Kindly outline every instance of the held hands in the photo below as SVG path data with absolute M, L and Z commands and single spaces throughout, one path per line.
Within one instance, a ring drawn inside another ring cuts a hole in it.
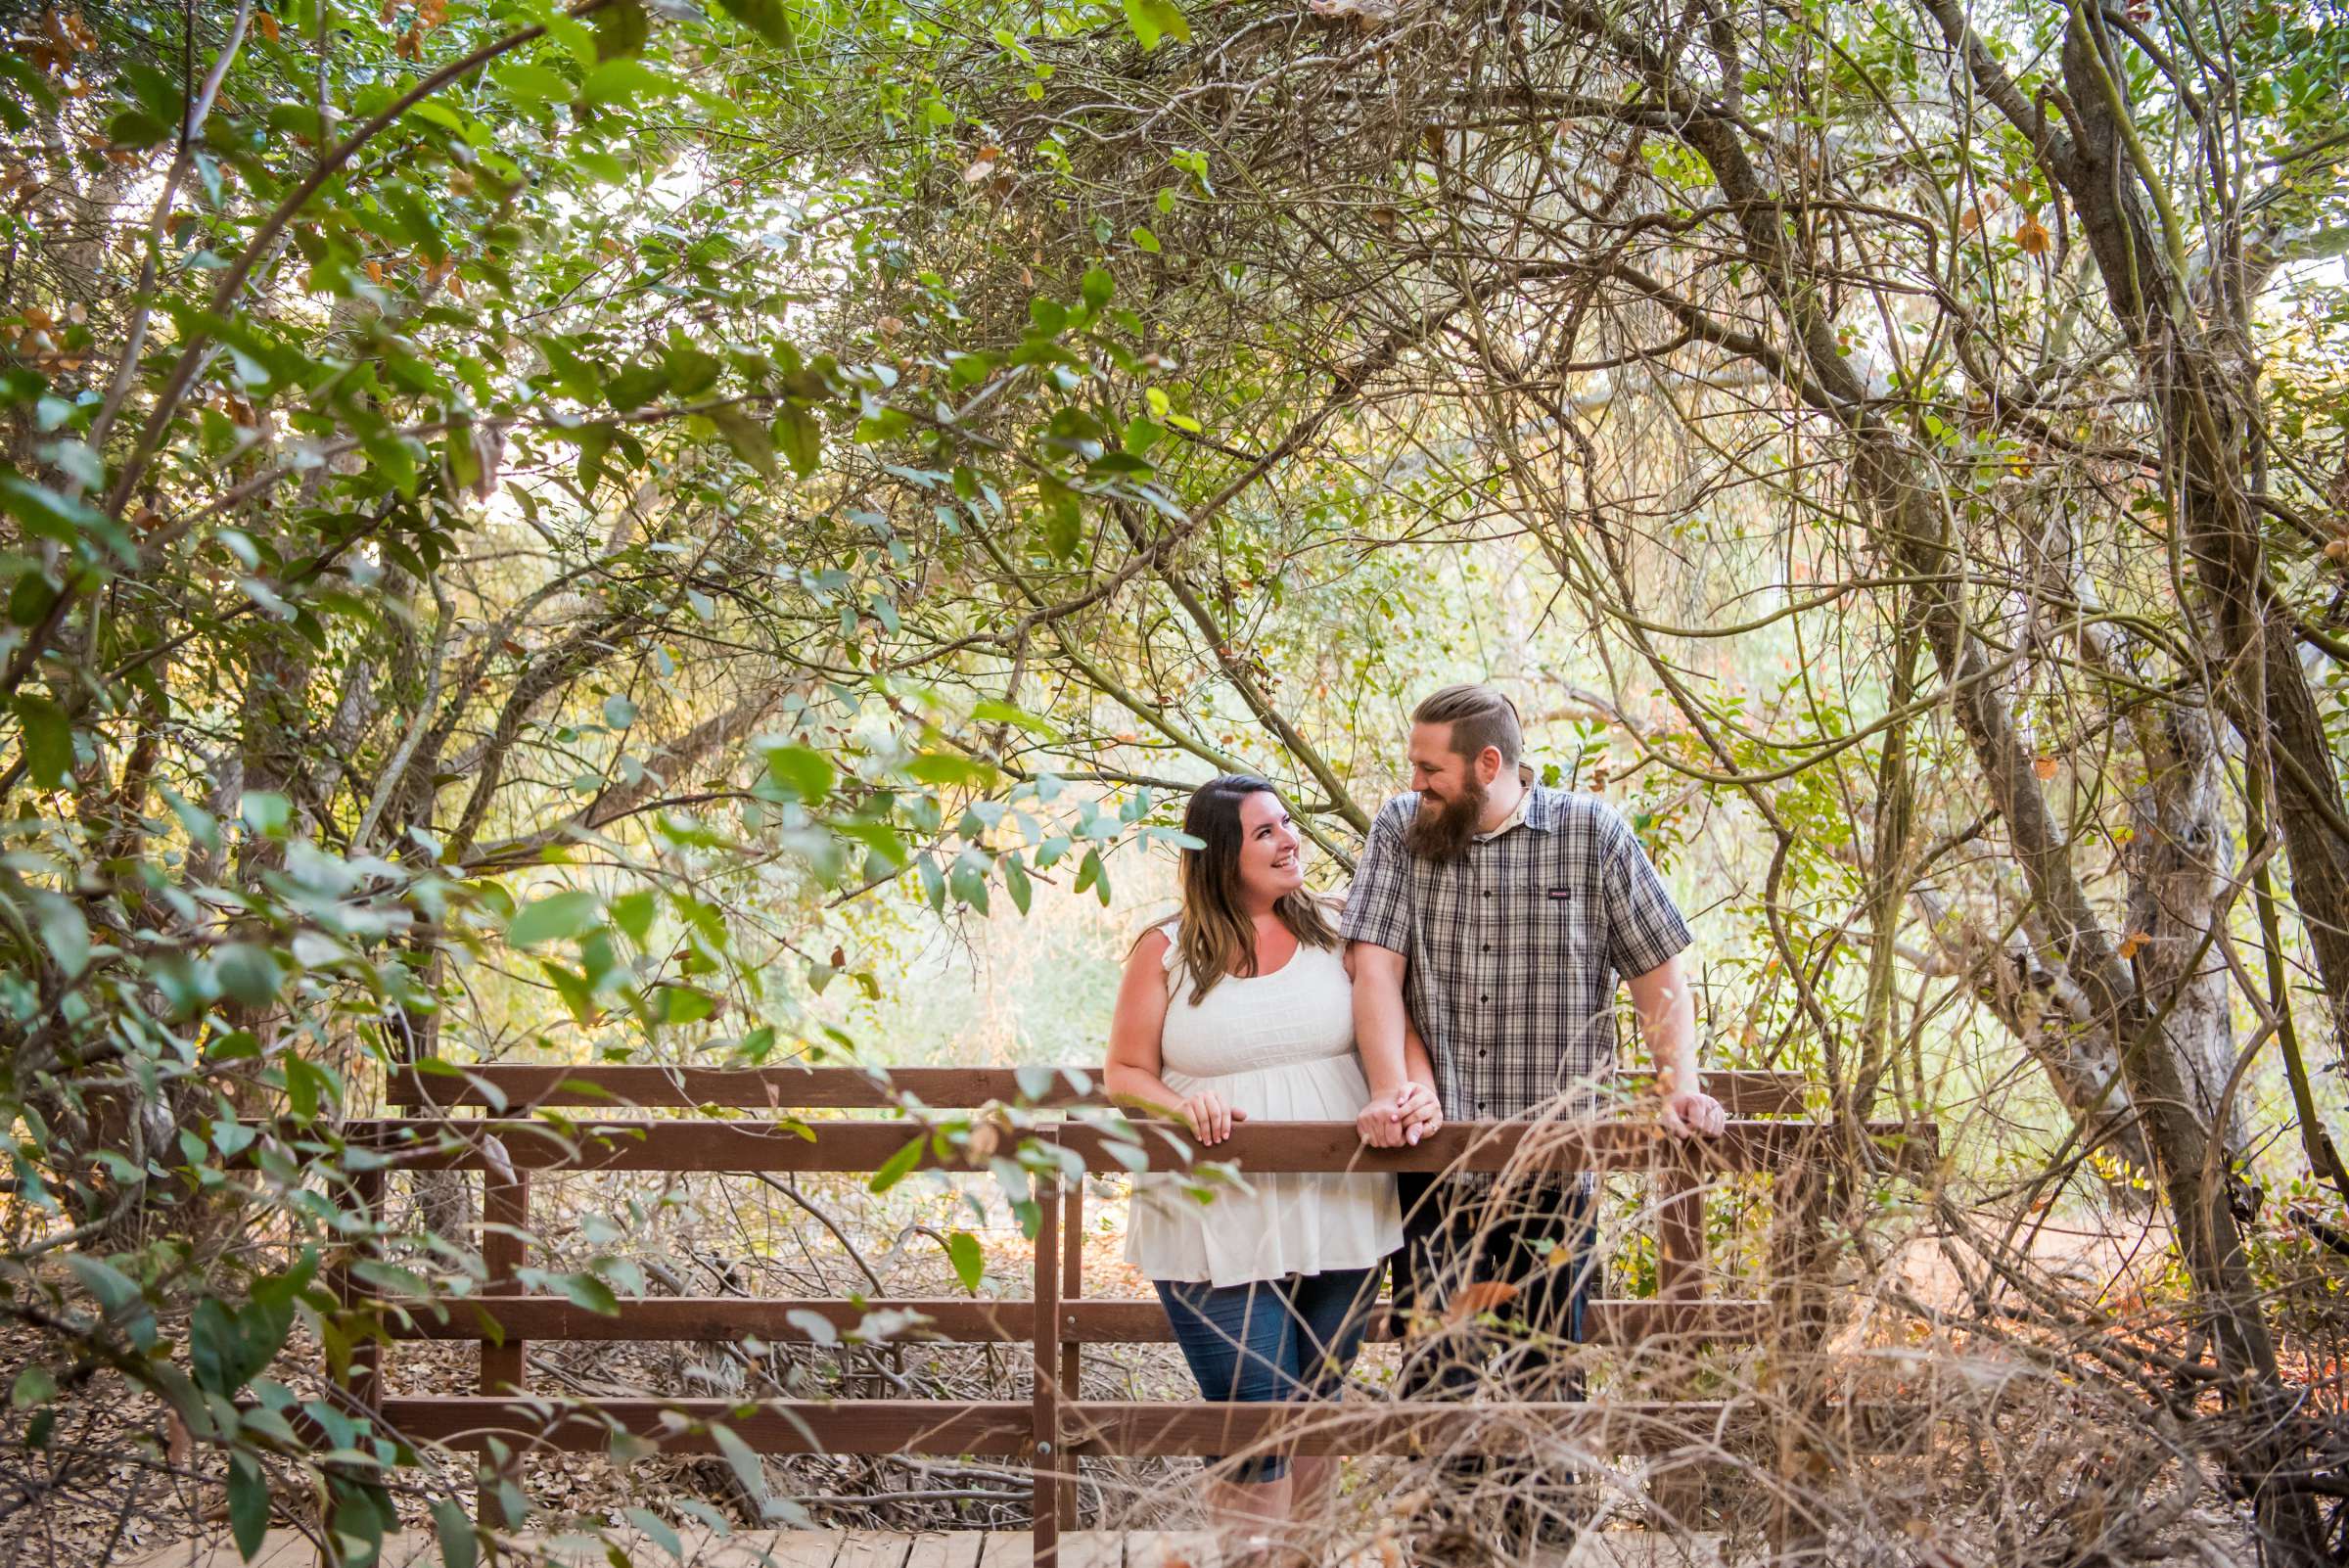
M 1394 1092 L 1374 1097 L 1357 1117 L 1358 1132 L 1363 1142 L 1372 1147 L 1398 1147 L 1416 1144 L 1443 1125 L 1443 1114 L 1435 1091 L 1424 1084 L 1409 1080 Z
M 1200 1091 L 1181 1101 L 1180 1112 L 1197 1141 L 1204 1145 L 1211 1145 L 1227 1139 L 1234 1125 L 1247 1120 L 1245 1111 L 1227 1106 L 1221 1096 L 1212 1091 Z
M 1712 1096 L 1699 1090 L 1682 1090 L 1664 1095 L 1662 1102 L 1661 1121 L 1673 1137 L 1684 1138 L 1694 1135 L 1717 1137 L 1726 1130 L 1727 1117 L 1725 1108 Z

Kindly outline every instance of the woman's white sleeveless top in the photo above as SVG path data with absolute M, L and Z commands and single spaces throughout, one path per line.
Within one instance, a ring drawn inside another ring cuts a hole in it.
M 1161 1081 L 1181 1095 L 1212 1089 L 1252 1121 L 1313 1121 L 1352 1124 L 1370 1095 L 1355 1044 L 1350 979 L 1337 952 L 1300 944 L 1291 960 L 1267 976 L 1223 978 L 1193 1007 L 1188 967 L 1180 964 L 1168 927 L 1169 1004 L 1161 1041 Z M 1126 1257 L 1151 1278 L 1229 1285 L 1333 1270 L 1370 1268 L 1403 1245 L 1395 1180 L 1391 1175 L 1250 1174 L 1241 1168 L 1245 1186 L 1216 1181 L 1206 1204 L 1183 1190 L 1184 1176 L 1157 1173 L 1136 1177 Z

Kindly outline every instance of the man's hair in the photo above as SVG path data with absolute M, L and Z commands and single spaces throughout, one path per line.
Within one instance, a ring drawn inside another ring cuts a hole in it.
M 1522 754 L 1522 732 L 1517 709 L 1507 697 L 1492 687 L 1476 684 L 1455 684 L 1437 691 L 1422 701 L 1411 715 L 1413 724 L 1450 724 L 1451 749 L 1464 758 L 1473 759 L 1489 746 L 1497 750 L 1504 767 L 1516 765 Z

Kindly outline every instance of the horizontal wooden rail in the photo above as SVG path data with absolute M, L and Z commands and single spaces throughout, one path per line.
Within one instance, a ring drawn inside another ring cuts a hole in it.
M 1262 1448 L 1306 1454 L 1482 1451 L 1523 1454 L 1536 1437 L 1574 1442 L 1593 1453 L 1666 1453 L 1692 1448 L 1733 1450 L 1773 1442 L 1784 1410 L 1769 1400 L 1747 1397 L 1734 1400 L 1464 1403 L 1350 1401 L 1341 1404 L 1075 1401 L 1061 1406 L 1063 1445 L 1059 1457 L 1232 1454 Z M 389 1398 L 380 1407 L 388 1423 L 410 1439 L 480 1451 L 491 1440 L 569 1452 L 608 1452 L 616 1432 L 656 1442 L 664 1453 L 715 1452 L 714 1422 L 760 1453 L 901 1453 L 1036 1457 L 1032 1407 L 1026 1402 L 853 1401 L 601 1400 L 590 1408 L 543 1401 L 460 1396 Z M 1878 1453 L 1923 1436 L 1916 1411 L 1887 1403 L 1829 1407 L 1818 1420 L 1826 1433 L 1853 1447 Z
M 1813 1124 L 1734 1120 L 1718 1139 L 1676 1139 L 1646 1122 L 1452 1124 L 1412 1147 L 1380 1150 L 1362 1145 L 1351 1125 L 1321 1122 L 1246 1124 L 1217 1145 L 1200 1148 L 1176 1123 L 1141 1123 L 1139 1138 L 1121 1138 L 1097 1125 L 1065 1124 L 1033 1132 L 1073 1152 L 1090 1173 L 1127 1173 L 1139 1160 L 1152 1170 L 1182 1171 L 1205 1159 L 1262 1173 L 1498 1172 L 1513 1165 L 1552 1173 L 1645 1171 L 1673 1164 L 1717 1173 L 1772 1171 L 1802 1159 L 1833 1132 Z M 914 1122 L 848 1121 L 797 1125 L 691 1120 L 582 1120 L 560 1126 L 545 1121 L 433 1119 L 349 1124 L 349 1138 L 407 1170 L 546 1170 L 708 1173 L 877 1171 L 918 1137 L 925 1140 L 919 1168 L 968 1171 L 988 1169 Z M 1938 1130 L 1930 1124 L 1870 1123 L 1865 1130 L 1906 1172 L 1922 1175 L 1938 1157 Z
M 889 1109 L 905 1094 L 932 1108 L 969 1108 L 996 1102 L 1045 1108 L 1107 1104 L 1098 1067 L 1081 1068 L 1086 1087 L 1079 1093 L 1066 1069 L 1026 1069 L 1035 1096 L 1021 1083 L 1021 1070 L 994 1068 L 907 1068 L 784 1067 L 726 1069 L 634 1065 L 549 1065 L 493 1063 L 470 1067 L 401 1068 L 389 1075 L 387 1101 L 398 1107 L 486 1107 L 509 1112 L 545 1107 L 582 1108 Z M 1805 1109 L 1806 1079 L 1800 1074 L 1757 1071 L 1716 1071 L 1703 1074 L 1704 1087 L 1737 1117 L 1800 1115 Z M 1627 1094 L 1653 1081 L 1627 1074 L 1615 1082 Z M 1036 1082 L 1042 1072 L 1050 1073 L 1048 1088 Z
M 892 1338 L 967 1343 L 1029 1342 L 1036 1331 L 1032 1300 L 910 1299 L 860 1303 L 845 1299 L 779 1300 L 737 1297 L 622 1299 L 617 1314 L 598 1314 L 560 1296 L 460 1298 L 440 1304 L 444 1311 L 418 1307 L 389 1330 L 394 1339 L 643 1342 L 667 1340 L 806 1342 L 823 1337 L 809 1319 L 820 1320 L 833 1334 L 852 1334 L 869 1314 L 897 1311 L 918 1313 L 924 1320 Z M 1670 1335 L 1676 1343 L 1744 1343 L 1759 1338 L 1771 1311 L 1765 1301 L 1726 1299 L 1676 1303 L 1629 1299 L 1599 1299 L 1587 1305 L 1585 1336 L 1592 1344 L 1637 1345 Z M 1166 1311 L 1157 1301 L 1095 1299 L 1062 1303 L 1055 1337 L 1059 1342 L 1088 1344 L 1170 1344 L 1174 1338 Z M 1402 1337 L 1402 1323 L 1384 1309 L 1372 1313 L 1367 1337 L 1386 1342 Z

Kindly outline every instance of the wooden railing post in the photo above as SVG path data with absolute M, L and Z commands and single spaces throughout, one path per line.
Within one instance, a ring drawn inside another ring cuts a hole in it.
M 516 1170 L 509 1180 L 492 1172 L 484 1175 L 482 1253 L 484 1268 L 484 1296 L 519 1295 L 517 1276 L 526 1257 L 526 1235 L 530 1218 L 530 1173 Z M 479 1391 L 484 1395 L 527 1392 L 527 1342 L 509 1335 L 496 1344 L 484 1340 L 480 1352 Z M 507 1519 L 497 1491 L 502 1480 L 519 1480 L 520 1455 L 518 1452 L 501 1470 L 486 1464 L 479 1484 L 477 1515 L 484 1529 L 513 1528 L 522 1521 Z
M 1035 1244 L 1032 1510 L 1035 1568 L 1057 1568 L 1059 1552 L 1061 1467 L 1064 1461 L 1057 1359 L 1060 1336 L 1059 1287 L 1063 1269 L 1060 1256 L 1061 1177 L 1057 1170 L 1036 1176 L 1034 1187 L 1039 1218 Z
M 1657 1295 L 1666 1335 L 1666 1364 L 1673 1387 L 1663 1392 L 1678 1398 L 1686 1379 L 1682 1360 L 1693 1353 L 1697 1342 L 1694 1333 L 1706 1288 L 1705 1178 L 1699 1152 L 1692 1142 L 1667 1138 L 1662 1142 L 1651 1184 L 1657 1229 Z M 1701 1468 L 1665 1468 L 1652 1479 L 1649 1503 L 1667 1529 L 1695 1529 L 1706 1492 Z
M 371 1411 L 378 1407 L 383 1393 L 382 1364 L 383 1347 L 371 1337 L 354 1343 L 350 1356 L 346 1388 L 354 1404 Z M 380 1167 L 353 1173 L 350 1185 L 355 1217 L 371 1230 L 381 1222 L 386 1189 L 386 1172 Z M 345 1309 L 355 1308 L 367 1293 L 346 1268 L 339 1270 L 336 1280 L 338 1299 Z M 371 1255 L 378 1249 L 375 1239 L 370 1234 L 357 1243 L 353 1251 Z
M 1064 1303 L 1083 1298 L 1083 1180 L 1080 1178 L 1072 1184 L 1066 1200 L 1063 1225 L 1061 1297 Z M 1075 1330 L 1062 1313 L 1054 1313 L 1059 1322 L 1060 1389 L 1064 1407 L 1082 1400 L 1082 1341 L 1073 1337 Z M 1059 1518 L 1062 1529 L 1073 1530 L 1079 1528 L 1081 1464 L 1073 1455 L 1067 1461 L 1066 1479 L 1059 1492 Z
M 1809 1557 L 1822 1537 L 1813 1503 L 1831 1465 L 1826 1420 L 1826 1382 L 1818 1360 L 1830 1324 L 1823 1274 L 1828 1263 L 1827 1221 L 1831 1178 L 1829 1138 L 1816 1129 L 1779 1169 L 1773 1183 L 1774 1209 L 1768 1248 L 1773 1324 L 1769 1349 L 1768 1385 L 1777 1398 L 1777 1486 L 1768 1536 L 1775 1555 L 1782 1558 Z

